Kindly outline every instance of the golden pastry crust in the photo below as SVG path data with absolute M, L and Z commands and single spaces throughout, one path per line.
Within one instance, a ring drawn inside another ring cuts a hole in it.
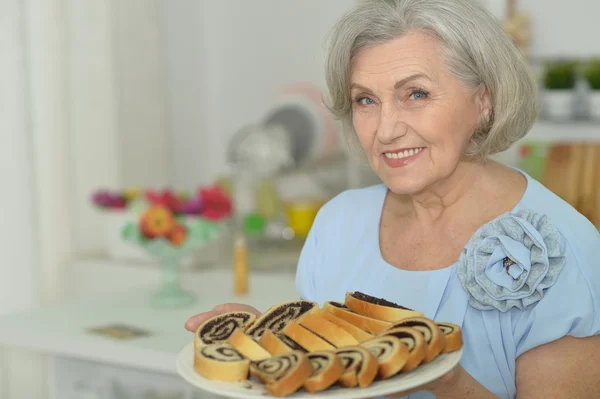
M 283 337 L 280 335 L 274 333 L 270 330 L 265 330 L 260 339 L 258 343 L 272 355 L 275 356 L 293 352 L 295 349 L 304 352 L 307 351 L 298 344 L 294 342 L 290 342 L 291 339 L 288 337 Z
M 357 386 L 365 388 L 371 385 L 378 373 L 379 365 L 374 355 L 367 349 L 361 346 L 353 347 L 341 348 L 335 351 L 336 356 L 340 359 L 345 370 L 339 380 L 340 385 L 349 388 Z
M 204 346 L 194 352 L 194 369 L 201 375 L 209 379 L 230 382 L 242 381 L 248 379 L 250 364 L 250 360 L 246 358 L 227 343 L 217 343 Z
M 396 322 L 406 318 L 415 317 L 422 317 L 423 313 L 394 304 L 383 299 L 369 296 L 368 295 L 356 292 L 348 292 L 345 297 L 345 305 L 353 312 L 361 315 L 388 322 Z
M 271 354 L 258 343 L 249 336 L 241 329 L 237 328 L 231 335 L 227 341 L 231 345 L 240 353 L 244 356 L 252 361 L 259 361 L 271 357 Z
M 409 348 L 397 337 L 389 335 L 376 337 L 369 341 L 363 343 L 362 346 L 369 350 L 376 358 L 379 366 L 378 377 L 381 379 L 386 379 L 395 375 L 401 371 L 406 364 L 410 356 Z
M 209 344 L 221 342 L 226 342 L 235 329 L 238 328 L 245 330 L 252 326 L 256 320 L 256 316 L 252 313 L 248 312 L 230 312 L 221 314 L 208 319 L 197 328 L 194 337 L 194 349 L 198 350 L 202 347 Z
M 251 374 L 259 379 L 271 394 L 278 397 L 283 397 L 294 393 L 299 390 L 313 373 L 313 368 L 306 354 L 295 350 L 294 352 L 272 357 L 259 362 L 253 362 L 250 367 Z
M 446 343 L 442 353 L 448 353 L 456 351 L 463 347 L 463 340 L 461 327 L 455 324 L 442 322 L 437 322 L 440 329 L 445 336 Z
M 322 351 L 310 353 L 307 356 L 310 361 L 314 371 L 312 375 L 307 379 L 303 385 L 304 388 L 307 392 L 312 393 L 324 391 L 337 382 L 345 370 L 339 358 L 334 353 Z
M 442 351 L 446 345 L 446 341 L 445 336 L 435 322 L 425 317 L 415 317 L 406 319 L 394 324 L 389 330 L 398 327 L 411 327 L 422 333 L 426 343 L 427 343 L 427 354 L 422 363 L 428 363 L 435 359 Z
M 367 341 L 375 337 L 374 335 L 363 330 L 351 323 L 334 315 L 333 313 L 317 308 L 310 311 L 310 313 L 318 316 L 323 318 L 332 323 L 345 330 L 349 333 L 360 343 Z
M 370 333 L 376 335 L 393 325 L 392 323 L 372 318 L 355 313 L 341 304 L 334 302 L 326 302 L 324 305 L 324 310 L 331 313 L 337 317 L 342 319 L 356 326 L 357 327 Z
M 297 320 L 297 323 L 319 336 L 322 337 L 336 347 L 354 346 L 360 344 L 350 333 L 331 322 L 323 318 L 311 313 L 306 313 Z
M 308 351 L 310 352 L 321 351 L 327 351 L 336 350 L 335 346 L 313 333 L 295 321 L 290 321 L 283 330 L 282 333 L 290 338 Z
M 408 372 L 413 370 L 419 366 L 425 359 L 428 353 L 428 347 L 426 342 L 422 333 L 416 329 L 411 327 L 396 327 L 383 332 L 381 336 L 393 336 L 399 339 L 408 347 L 409 355 L 406 363 L 402 369 L 403 372 Z
M 276 334 L 282 330 L 288 322 L 296 319 L 305 313 L 318 306 L 319 305 L 315 302 L 303 300 L 295 301 L 286 302 L 273 306 L 268 309 L 259 317 L 256 320 L 251 327 L 246 330 L 246 333 L 255 340 L 258 341 L 266 329 L 270 330 Z

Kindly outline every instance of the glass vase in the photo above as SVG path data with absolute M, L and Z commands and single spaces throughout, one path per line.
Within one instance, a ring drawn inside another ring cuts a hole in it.
M 175 257 L 166 257 L 161 259 L 160 263 L 161 271 L 161 287 L 151 295 L 150 302 L 152 306 L 162 308 L 177 308 L 187 306 L 195 302 L 195 298 L 193 294 L 183 289 L 181 285 L 181 280 L 180 259 Z

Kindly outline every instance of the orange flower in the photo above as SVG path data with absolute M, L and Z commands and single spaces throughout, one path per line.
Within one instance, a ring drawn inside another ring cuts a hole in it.
M 142 216 L 140 220 L 140 229 L 144 237 L 151 239 L 157 237 L 166 237 L 172 232 L 175 227 L 176 222 L 170 209 L 161 205 L 154 205 L 149 208 Z
M 177 247 L 183 244 L 187 236 L 187 231 L 185 227 L 180 224 L 176 224 L 171 232 L 168 236 L 168 238 L 173 245 Z

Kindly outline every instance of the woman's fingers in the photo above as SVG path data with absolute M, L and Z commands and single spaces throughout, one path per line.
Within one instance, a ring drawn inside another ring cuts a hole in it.
M 188 319 L 185 324 L 186 329 L 191 332 L 195 332 L 202 323 L 210 318 L 222 313 L 218 311 L 212 310 L 212 311 L 201 313 L 193 316 Z
M 258 316 L 262 313 L 251 306 L 243 304 L 235 303 L 225 303 L 216 306 L 213 310 L 218 312 L 223 313 L 241 311 L 249 312 Z

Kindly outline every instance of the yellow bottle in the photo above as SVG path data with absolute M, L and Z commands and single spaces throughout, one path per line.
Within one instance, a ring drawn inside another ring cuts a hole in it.
M 241 234 L 236 237 L 234 245 L 234 287 L 235 295 L 240 296 L 246 295 L 248 292 L 248 252 L 245 237 Z

